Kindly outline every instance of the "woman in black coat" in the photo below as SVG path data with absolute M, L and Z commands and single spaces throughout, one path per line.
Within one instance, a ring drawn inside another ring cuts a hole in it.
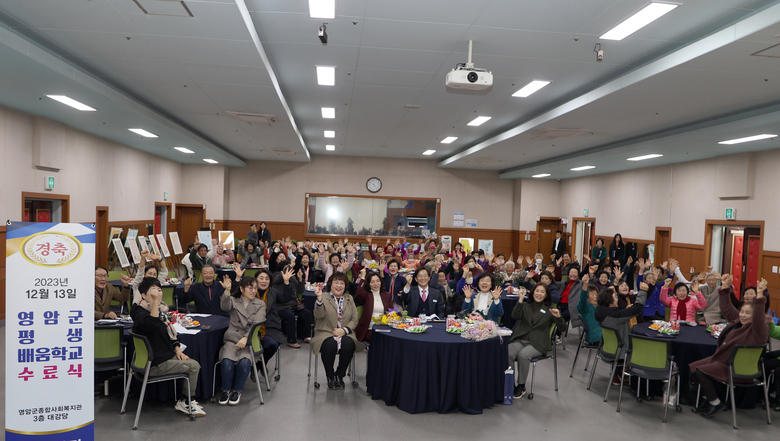
M 613 241 L 610 245 L 609 252 L 609 257 L 612 266 L 617 266 L 618 262 L 621 268 L 625 265 L 627 257 L 626 256 L 626 246 L 622 239 L 622 236 L 619 234 L 615 234 Z

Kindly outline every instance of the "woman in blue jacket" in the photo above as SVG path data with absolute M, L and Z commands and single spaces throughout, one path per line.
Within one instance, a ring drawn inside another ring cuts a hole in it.
M 462 308 L 463 311 L 472 310 L 481 314 L 486 318 L 497 323 L 504 314 L 504 310 L 500 298 L 502 292 L 502 288 L 496 286 L 491 273 L 482 273 L 477 279 L 477 292 L 473 291 L 470 285 L 463 286 L 463 291 L 465 298 Z

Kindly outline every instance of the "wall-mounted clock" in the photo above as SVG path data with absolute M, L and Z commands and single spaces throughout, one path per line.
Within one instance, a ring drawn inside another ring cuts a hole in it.
M 367 190 L 371 192 L 372 193 L 376 193 L 381 190 L 382 184 L 382 183 L 380 179 L 376 177 L 372 177 L 367 180 L 366 185 Z

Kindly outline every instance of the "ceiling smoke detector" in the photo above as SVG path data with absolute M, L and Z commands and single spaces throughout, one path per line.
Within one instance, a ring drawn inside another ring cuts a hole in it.
M 227 111 L 226 113 L 237 121 L 246 122 L 252 125 L 269 125 L 274 124 L 278 122 L 277 118 L 273 115 L 265 114 L 260 114 L 241 112 Z

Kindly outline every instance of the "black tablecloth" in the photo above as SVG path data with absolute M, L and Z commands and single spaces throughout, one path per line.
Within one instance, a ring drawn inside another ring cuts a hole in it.
M 680 369 L 683 384 L 687 384 L 689 376 L 689 365 L 696 361 L 710 356 L 714 354 L 717 348 L 717 339 L 711 336 L 704 326 L 698 326 L 692 327 L 682 324 L 680 327 L 680 333 L 674 336 L 666 337 L 660 337 L 658 332 L 649 328 L 652 323 L 639 323 L 632 328 L 632 333 L 662 339 L 670 339 L 675 362 Z
M 303 303 L 305 308 L 311 311 L 313 311 L 315 306 L 316 300 L 316 296 L 314 292 L 315 291 L 305 290 L 302 295 L 303 299 Z
M 504 372 L 508 365 L 507 338 L 502 341 L 496 338 L 479 342 L 469 341 L 456 334 L 446 334 L 444 323 L 434 323 L 424 334 L 413 334 L 383 326 L 375 327 L 368 356 L 367 390 L 373 399 L 383 399 L 387 405 L 395 405 L 400 409 L 410 413 L 417 413 L 435 411 L 440 413 L 461 412 L 472 414 L 482 414 L 482 409 L 503 402 Z M 377 331 L 389 329 L 389 333 Z
M 213 315 L 208 317 L 199 317 L 193 318 L 205 326 L 211 326 L 210 330 L 202 330 L 197 334 L 178 334 L 179 341 L 187 346 L 183 353 L 199 362 L 201 366 L 196 398 L 206 400 L 212 396 L 212 384 L 215 364 L 222 344 L 224 335 L 229 324 L 229 317 Z M 162 401 L 174 398 L 172 382 L 161 383 L 147 386 L 146 397 L 155 397 Z M 125 340 L 128 344 L 127 351 L 128 363 L 132 360 L 133 348 L 133 341 L 129 334 L 133 324 L 125 324 Z M 135 381 L 134 391 L 140 394 L 140 385 Z
M 515 306 L 519 300 L 519 295 L 510 295 L 503 291 L 501 295 L 501 300 L 504 311 L 504 314 L 501 319 L 501 326 L 511 329 L 514 327 L 515 321 L 512 317 L 512 311 Z

